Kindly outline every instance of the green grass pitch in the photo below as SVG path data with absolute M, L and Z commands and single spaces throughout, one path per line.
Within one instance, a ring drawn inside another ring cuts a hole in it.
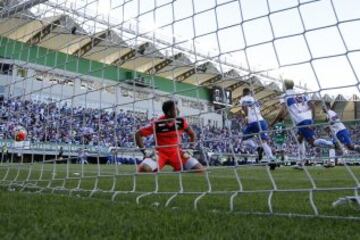
M 134 175 L 134 166 L 58 164 L 8 165 L 4 163 L 0 167 L 0 239 L 188 239 L 360 239 L 360 221 L 313 217 L 275 216 L 269 214 L 269 194 L 273 187 L 266 167 L 241 166 L 237 168 L 211 168 L 206 179 L 207 174 L 176 174 L 169 172 L 156 175 Z M 347 216 L 360 217 L 360 209 L 354 205 L 345 205 L 334 208 L 330 204 L 339 197 L 353 195 L 354 191 L 349 189 L 357 185 L 345 167 L 326 169 L 319 167 L 308 167 L 309 172 L 319 190 L 313 192 L 314 201 L 320 215 L 333 216 Z M 298 171 L 285 166 L 271 172 L 278 190 L 274 193 L 271 200 L 272 211 L 277 214 L 290 214 L 313 215 L 314 211 L 309 200 L 309 192 L 300 190 L 311 188 L 311 184 L 304 171 Z M 233 202 L 233 212 L 229 212 L 231 197 L 241 186 L 243 191 L 237 194 Z M 197 203 L 197 210 L 194 210 L 194 202 L 203 193 L 209 191 L 209 181 L 211 186 L 211 193 L 205 194 Z M 356 177 L 360 179 L 360 167 L 351 167 Z M 320 191 L 328 188 L 339 188 L 333 191 Z M 139 199 L 140 194 L 153 192 Z M 182 188 L 184 193 L 173 196 Z M 242 185 L 236 179 L 237 174 Z M 173 197 L 166 207 L 166 202 Z M 247 213 L 262 213 L 260 215 Z M 282 191 L 289 189 L 294 191 Z

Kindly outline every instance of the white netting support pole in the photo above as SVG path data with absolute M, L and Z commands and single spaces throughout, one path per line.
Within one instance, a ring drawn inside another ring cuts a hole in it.
M 277 189 L 277 186 L 275 181 L 271 173 L 270 167 L 268 166 L 267 165 L 266 170 L 272 185 L 272 191 L 269 192 L 268 200 L 268 204 L 269 212 L 272 213 L 273 213 L 272 200 L 274 191 L 278 190 Z

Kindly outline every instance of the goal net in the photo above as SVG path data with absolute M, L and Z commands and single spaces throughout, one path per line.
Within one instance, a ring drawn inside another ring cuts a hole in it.
M 0 2 L 0 141 L 1 147 L 0 184 L 4 190 L 66 195 L 74 197 L 101 198 L 123 203 L 133 203 L 166 208 L 187 208 L 244 213 L 297 216 L 314 216 L 359 219 L 359 155 L 356 151 L 360 140 L 359 123 L 360 105 L 359 101 L 360 37 L 357 30 L 360 26 L 360 2 L 353 0 L 297 0 L 287 1 L 265 0 L 152 0 L 15 0 Z M 181 114 L 196 135 L 197 140 L 194 145 L 186 132 L 183 136 L 176 121 L 174 131 L 177 138 L 182 138 L 182 144 L 174 148 L 193 149 L 191 156 L 205 169 L 201 174 L 185 167 L 186 162 L 179 162 L 179 172 L 161 164 L 179 161 L 177 155 L 160 159 L 159 139 L 153 135 L 143 138 L 145 151 L 155 153 L 150 160 L 159 171 L 143 173 L 144 157 L 136 143 L 135 133 L 157 119 L 163 112 L 163 103 L 169 100 L 176 101 Z M 317 140 L 313 144 L 292 114 L 291 100 L 304 107 L 304 102 L 306 98 L 311 113 L 306 128 Z M 284 82 L 293 86 L 298 95 L 288 99 L 284 98 Z M 282 120 L 281 128 L 262 126 L 275 120 Z M 341 121 L 349 134 L 343 137 L 336 128 Z M 244 105 L 246 90 L 254 101 L 253 105 Z M 252 113 L 256 115 L 255 131 L 249 130 Z M 290 115 L 277 118 L 281 109 Z M 298 139 L 298 131 L 307 139 Z

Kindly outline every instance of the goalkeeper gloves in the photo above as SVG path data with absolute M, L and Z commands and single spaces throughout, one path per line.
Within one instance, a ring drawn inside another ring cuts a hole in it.
M 188 149 L 184 149 L 183 152 L 183 156 L 186 158 L 191 158 L 194 154 L 194 149 L 190 149 L 192 148 Z
M 155 155 L 153 150 L 151 149 L 147 149 L 143 148 L 139 150 L 143 153 L 145 159 L 146 158 L 153 158 L 154 156 Z

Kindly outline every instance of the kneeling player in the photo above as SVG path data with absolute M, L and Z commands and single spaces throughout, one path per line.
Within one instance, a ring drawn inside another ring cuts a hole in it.
M 194 158 L 189 154 L 181 149 L 181 137 L 184 132 L 189 135 L 191 144 L 194 144 L 196 137 L 195 133 L 188 124 L 185 118 L 181 117 L 178 117 L 179 112 L 175 101 L 170 100 L 165 102 L 164 101 L 162 108 L 164 115 L 152 122 L 147 126 L 142 128 L 136 132 L 135 136 L 136 144 L 140 148 L 144 155 L 144 160 L 140 165 L 138 169 L 139 172 L 154 172 L 162 169 L 166 165 L 171 165 L 174 171 L 189 170 L 193 170 L 196 172 L 201 172 L 206 169 L 200 164 L 198 160 Z M 144 148 L 143 138 L 155 134 L 156 154 L 157 162 L 153 160 L 151 155 L 147 154 Z

